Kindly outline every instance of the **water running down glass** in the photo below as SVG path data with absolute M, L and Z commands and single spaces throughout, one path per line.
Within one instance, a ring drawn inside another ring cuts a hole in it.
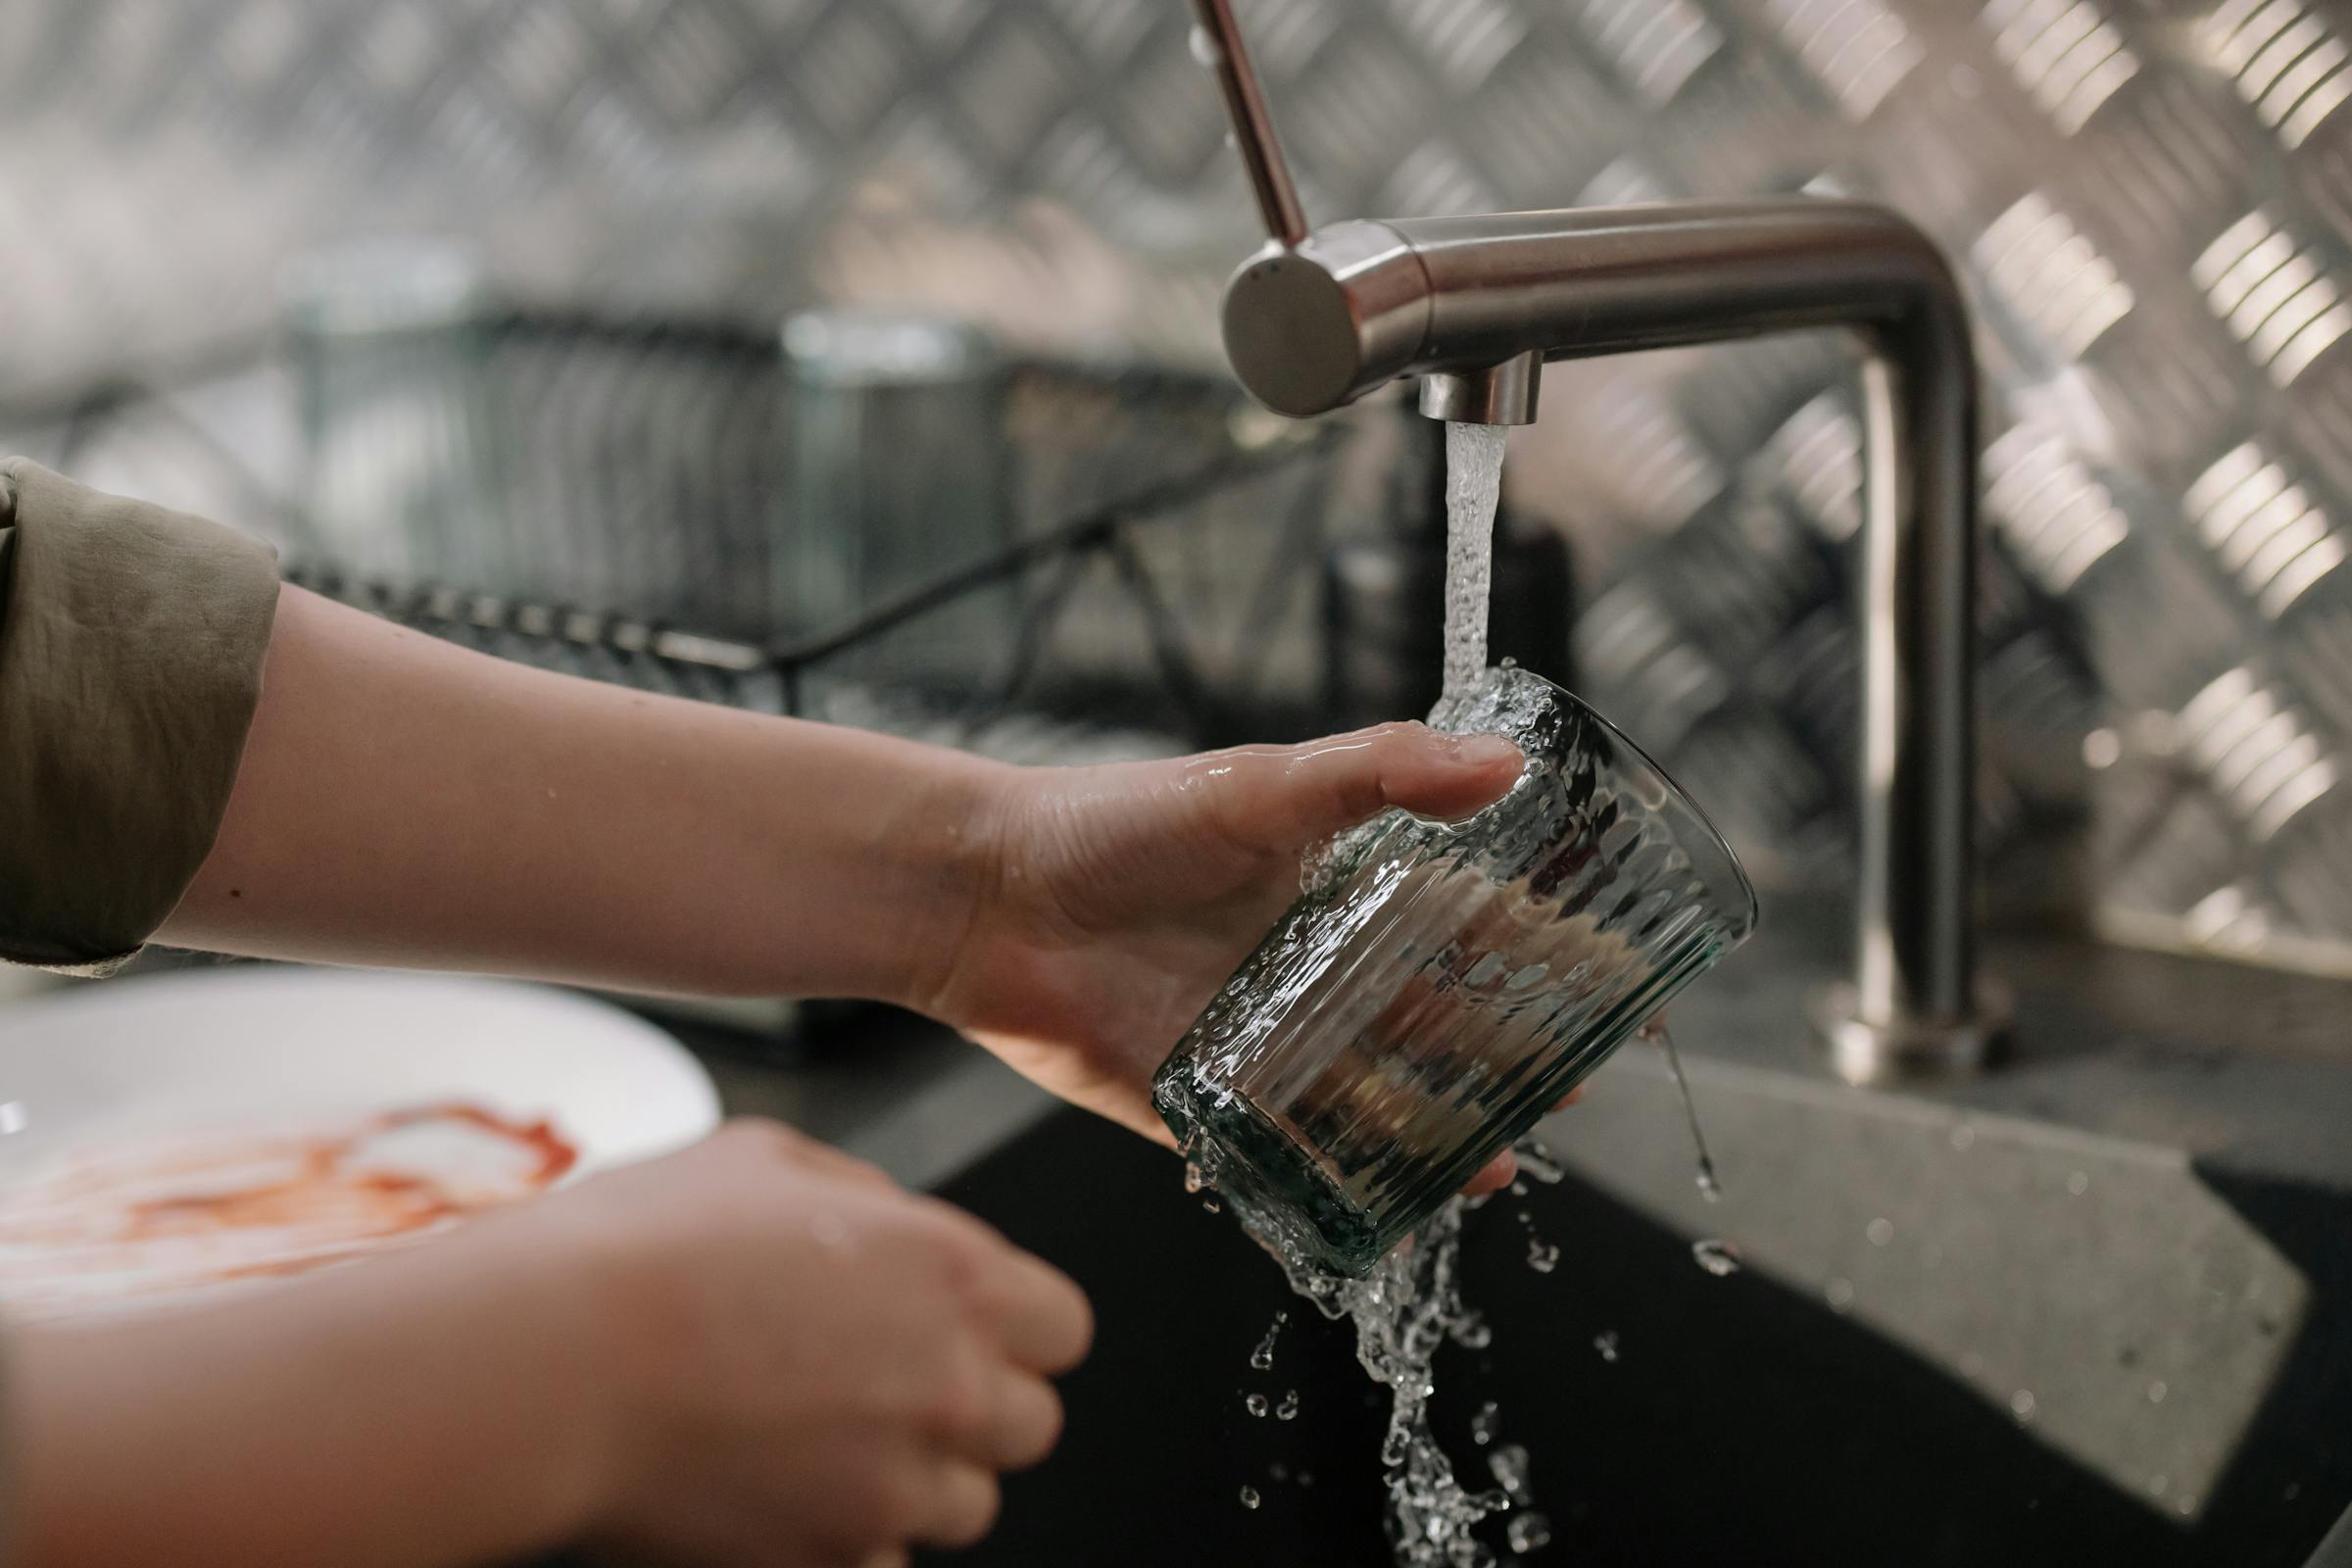
M 1203 1012 L 1153 1080 L 1154 1103 L 1182 1143 L 1255 1233 L 1338 1273 L 1359 1278 L 1683 988 L 1753 929 L 1755 901 L 1735 858 L 1695 805 L 1625 737 L 1569 693 L 1523 669 L 1501 667 L 1438 706 L 1432 722 L 1450 733 L 1505 733 L 1526 753 L 1529 765 L 1505 798 L 1461 824 L 1429 823 L 1394 811 L 1343 837 L 1329 874 L 1298 902 Z

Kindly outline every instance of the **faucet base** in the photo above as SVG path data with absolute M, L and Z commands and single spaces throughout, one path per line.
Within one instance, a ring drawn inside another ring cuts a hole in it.
M 1989 979 L 1979 979 L 1974 1012 L 1960 1020 L 1898 1017 L 1888 1022 L 1862 1017 L 1855 988 L 1847 982 L 1826 986 L 1811 999 L 1808 1011 L 1832 1071 L 1844 1082 L 1858 1086 L 1881 1086 L 1899 1082 L 1974 1075 L 1998 1059 L 2010 1014 L 2010 1001 L 2005 989 Z

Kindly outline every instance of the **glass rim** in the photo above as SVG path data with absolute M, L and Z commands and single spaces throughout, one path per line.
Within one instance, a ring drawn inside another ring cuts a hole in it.
M 1515 664 L 1494 665 L 1479 680 L 1481 685 L 1499 680 L 1535 683 L 1592 723 L 1641 769 L 1656 779 L 1670 800 L 1693 818 L 1704 836 L 1703 846 L 1684 845 L 1686 852 L 1692 855 L 1695 870 L 1698 852 L 1702 849 L 1728 871 L 1731 885 L 1737 892 L 1742 917 L 1734 943 L 1742 942 L 1754 929 L 1760 919 L 1760 903 L 1752 883 L 1734 848 L 1702 805 L 1648 752 L 1585 698 L 1534 670 Z M 1449 734 L 1499 733 L 1494 731 L 1441 730 Z M 1432 716 L 1434 720 L 1451 699 L 1442 698 Z M 1702 870 L 1698 873 L 1711 887 L 1719 881 Z

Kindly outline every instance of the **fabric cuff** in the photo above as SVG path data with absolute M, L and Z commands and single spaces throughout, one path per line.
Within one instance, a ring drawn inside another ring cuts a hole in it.
M 197 517 L 88 490 L 23 459 L 0 461 L 0 959 L 75 972 L 102 972 L 127 959 L 170 915 L 213 847 L 258 701 L 278 588 L 274 552 L 268 544 Z

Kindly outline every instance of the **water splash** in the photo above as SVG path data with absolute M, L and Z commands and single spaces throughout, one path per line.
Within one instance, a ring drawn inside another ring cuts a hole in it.
M 1527 1257 L 1528 1266 L 1540 1273 L 1550 1274 L 1557 1266 L 1560 1255 L 1559 1246 L 1531 1238 Z
M 1454 1344 L 1470 1349 L 1484 1349 L 1492 1344 L 1493 1330 L 1479 1311 L 1471 1310 L 1449 1328 L 1448 1333 Z
M 1258 1393 L 1250 1393 L 1245 1399 L 1246 1408 L 1252 1417 L 1263 1418 L 1268 1414 L 1269 1404 L 1265 1396 Z
M 1261 1498 L 1254 1487 L 1244 1485 L 1239 1490 L 1239 1498 L 1245 1508 L 1254 1510 L 1260 1506 Z
M 1542 1513 L 1523 1513 L 1511 1519 L 1506 1528 L 1506 1539 L 1512 1551 L 1519 1554 L 1531 1553 L 1548 1544 L 1552 1538 L 1548 1521 Z
M 1299 1396 L 1296 1389 L 1287 1391 L 1283 1401 L 1273 1409 L 1275 1418 L 1282 1421 L 1289 1421 L 1296 1418 L 1299 1409 Z
M 1493 528 L 1499 499 L 1506 431 L 1502 426 L 1450 422 L 1446 424 L 1448 539 L 1446 602 L 1444 691 L 1449 695 L 1468 689 L 1486 672 Z
M 1358 1361 L 1372 1378 L 1391 1392 L 1391 1413 L 1381 1451 L 1388 1496 L 1388 1533 L 1399 1568 L 1466 1568 L 1493 1561 L 1491 1549 L 1472 1534 L 1481 1522 L 1511 1505 L 1510 1497 L 1497 1491 L 1472 1492 L 1461 1483 L 1429 1427 L 1428 1401 L 1435 1391 L 1433 1358 L 1467 1313 L 1459 1292 L 1459 1250 L 1464 1202 L 1449 1199 L 1421 1230 L 1381 1260 L 1362 1281 L 1316 1272 L 1292 1250 L 1273 1250 L 1294 1289 L 1329 1318 L 1348 1318 L 1355 1332 Z M 1494 1429 L 1494 1407 L 1490 1402 L 1472 1423 L 1474 1441 L 1491 1442 Z
M 1732 1243 L 1718 1239 L 1703 1239 L 1692 1244 L 1692 1255 L 1699 1267 L 1709 1274 L 1719 1278 L 1728 1277 L 1739 1272 L 1742 1266 L 1738 1250 Z
M 1488 1456 L 1489 1468 L 1494 1479 L 1506 1494 L 1514 1497 L 1524 1495 L 1528 1488 L 1529 1456 L 1525 1446 L 1515 1444 L 1505 1444 L 1494 1447 Z

